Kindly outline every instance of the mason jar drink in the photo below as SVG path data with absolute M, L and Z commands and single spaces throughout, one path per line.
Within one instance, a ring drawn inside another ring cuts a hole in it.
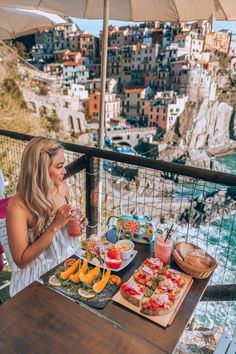
M 165 264 L 169 263 L 171 259 L 171 256 L 173 243 L 172 239 L 167 239 L 165 242 L 165 238 L 166 237 L 162 236 L 156 239 L 154 247 L 154 257 L 156 257 L 158 258 Z
M 82 232 L 81 228 L 82 228 L 81 218 L 82 218 L 81 212 L 77 210 L 74 216 L 68 221 L 67 226 L 68 235 L 72 237 L 77 237 L 81 236 Z

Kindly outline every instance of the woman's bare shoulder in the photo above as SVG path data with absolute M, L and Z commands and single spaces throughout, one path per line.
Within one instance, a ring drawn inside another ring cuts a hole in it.
M 8 205 L 7 207 L 7 211 L 9 211 L 17 209 L 25 210 L 26 213 L 27 211 L 27 207 L 23 197 L 22 196 L 20 192 L 17 192 L 10 200 Z
M 69 197 L 69 187 L 63 180 L 63 183 L 62 181 L 58 187 L 58 190 L 61 195 L 65 197 Z

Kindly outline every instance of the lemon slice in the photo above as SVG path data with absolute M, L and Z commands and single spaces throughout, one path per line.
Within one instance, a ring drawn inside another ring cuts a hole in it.
M 80 296 L 85 299 L 91 299 L 95 297 L 96 295 L 95 293 L 88 291 L 87 291 L 83 289 L 79 289 L 78 292 L 79 296 Z
M 53 286 L 60 286 L 61 284 L 61 283 L 55 275 L 52 275 L 49 279 L 49 284 Z

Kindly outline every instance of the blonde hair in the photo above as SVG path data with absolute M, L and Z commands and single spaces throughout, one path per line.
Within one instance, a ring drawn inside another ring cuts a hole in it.
M 53 160 L 58 151 L 62 149 L 62 147 L 56 140 L 40 137 L 32 139 L 27 145 L 22 156 L 20 174 L 17 186 L 17 191 L 19 191 L 23 197 L 29 210 L 33 217 L 33 225 L 32 229 L 36 237 L 39 236 L 53 212 L 54 204 L 52 200 L 49 196 L 49 193 L 53 186 L 53 183 L 49 175 L 49 169 L 53 162 Z

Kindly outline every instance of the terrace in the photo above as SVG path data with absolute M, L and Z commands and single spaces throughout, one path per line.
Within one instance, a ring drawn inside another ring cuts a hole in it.
M 215 342 L 225 330 L 233 336 L 236 332 L 236 264 L 235 260 L 236 234 L 235 212 L 236 208 L 236 176 L 155 160 L 71 144 L 63 142 L 67 166 L 67 173 L 66 177 L 71 189 L 71 194 L 74 204 L 82 209 L 89 221 L 87 235 L 105 232 L 112 228 L 112 224 L 107 225 L 109 217 L 116 216 L 134 214 L 141 216 L 145 215 L 157 220 L 160 215 L 173 213 L 177 215 L 179 239 L 188 235 L 188 240 L 202 247 L 217 260 L 218 265 L 201 300 L 198 304 L 176 350 L 177 353 L 191 352 L 189 348 L 195 348 L 197 352 L 212 352 L 216 344 Z M 12 195 L 15 191 L 22 151 L 31 137 L 27 135 L 0 130 L 0 152 L 1 166 L 7 182 L 6 196 Z M 101 198 L 102 202 L 101 209 L 98 202 L 99 178 L 103 185 Z M 99 173 L 100 161 L 102 161 L 102 169 Z M 99 215 L 102 221 L 100 231 Z

